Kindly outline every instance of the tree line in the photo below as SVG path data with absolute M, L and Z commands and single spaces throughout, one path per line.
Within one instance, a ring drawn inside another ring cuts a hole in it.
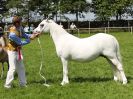
M 99 21 L 106 20 L 110 20 L 111 17 L 116 17 L 116 20 L 121 20 L 122 18 L 125 14 L 129 16 L 133 16 L 133 0 L 92 0 L 92 3 L 87 3 L 86 0 L 1 0 L 0 3 L 0 13 L 1 21 L 4 16 L 9 16 L 20 15 L 24 18 L 29 20 L 31 17 L 29 14 L 29 13 L 34 12 L 34 13 L 38 13 L 44 17 L 45 18 L 47 18 L 50 13 L 53 17 L 55 16 L 57 21 L 57 17 L 61 17 L 63 16 L 67 19 L 64 14 L 75 14 L 76 18 L 76 21 L 80 20 L 79 19 L 79 17 L 85 17 L 83 13 L 83 12 L 87 13 L 88 12 L 93 12 L 96 16 L 96 20 L 101 20 Z

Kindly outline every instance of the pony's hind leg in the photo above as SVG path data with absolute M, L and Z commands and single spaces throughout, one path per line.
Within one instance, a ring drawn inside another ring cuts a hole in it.
M 124 85 L 125 84 L 127 83 L 127 79 L 124 72 L 122 65 L 122 64 L 117 58 L 116 56 L 116 58 L 112 58 L 108 59 L 115 65 L 113 66 L 116 66 L 117 73 L 116 71 L 118 80 L 122 81 Z
M 119 77 L 119 72 L 114 64 L 107 58 L 106 58 L 108 62 L 112 67 L 114 76 L 114 80 L 117 81 L 118 81 Z
M 66 59 L 62 58 L 61 59 L 63 67 L 63 79 L 61 83 L 61 85 L 64 85 L 69 83 L 68 74 L 68 66 L 67 68 L 68 61 Z

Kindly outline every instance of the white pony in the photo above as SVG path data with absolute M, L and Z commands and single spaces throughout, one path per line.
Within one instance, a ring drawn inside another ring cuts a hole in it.
M 65 84 L 69 83 L 68 74 L 68 70 L 67 65 L 69 60 L 81 61 L 81 62 L 94 60 L 95 59 L 100 56 L 104 56 L 109 62 L 112 66 L 114 71 L 114 80 L 116 81 L 118 80 L 123 82 L 123 84 L 126 84 L 127 82 L 126 75 L 125 77 L 124 71 L 122 65 L 121 58 L 119 50 L 119 45 L 115 37 L 112 36 L 108 34 L 103 33 L 99 33 L 90 37 L 84 38 L 79 38 L 74 36 L 70 34 L 65 30 L 53 21 L 46 19 L 48 20 L 43 20 L 34 31 L 35 32 L 50 32 L 51 35 L 55 45 L 57 54 L 61 59 L 63 66 L 63 79 L 61 83 L 61 85 L 65 85 Z

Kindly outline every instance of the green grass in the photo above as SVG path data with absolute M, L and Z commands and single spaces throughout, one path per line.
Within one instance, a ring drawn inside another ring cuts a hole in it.
M 65 86 L 61 86 L 60 84 L 62 80 L 62 65 L 60 59 L 57 57 L 54 45 L 52 39 L 47 34 L 43 35 L 40 37 L 43 48 L 44 56 L 44 65 L 45 65 L 42 70 L 42 72 L 46 77 L 48 81 L 47 81 L 51 86 L 48 88 L 43 85 L 44 81 L 39 75 L 39 70 L 41 58 L 39 46 L 37 40 L 37 39 L 31 42 L 30 44 L 23 47 L 24 56 L 24 60 L 26 71 L 26 75 L 28 84 L 28 88 L 20 88 L 18 83 L 18 79 L 17 75 L 15 75 L 15 79 L 13 82 L 14 87 L 8 90 L 3 87 L 5 81 L 6 75 L 7 70 L 5 70 L 4 79 L 1 80 L 0 85 L 0 99 L 132 99 L 133 97 L 133 52 L 132 54 L 133 48 L 133 36 L 129 33 L 112 33 L 118 40 L 120 44 L 120 48 L 123 59 L 123 65 L 126 75 L 128 79 L 128 84 L 126 85 L 122 85 L 121 83 L 113 81 L 113 77 L 112 70 L 111 66 L 108 64 L 104 58 L 99 58 L 93 61 L 88 63 L 70 62 L 69 63 L 69 72 L 70 84 Z M 83 34 L 79 36 L 82 37 L 90 36 L 91 35 L 85 34 Z

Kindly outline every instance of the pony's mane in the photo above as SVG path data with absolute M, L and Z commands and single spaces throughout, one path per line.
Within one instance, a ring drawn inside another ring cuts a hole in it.
M 58 24 L 52 20 L 48 20 L 52 23 L 55 24 L 56 28 L 58 28 L 63 32 L 69 33 L 67 31 Z

